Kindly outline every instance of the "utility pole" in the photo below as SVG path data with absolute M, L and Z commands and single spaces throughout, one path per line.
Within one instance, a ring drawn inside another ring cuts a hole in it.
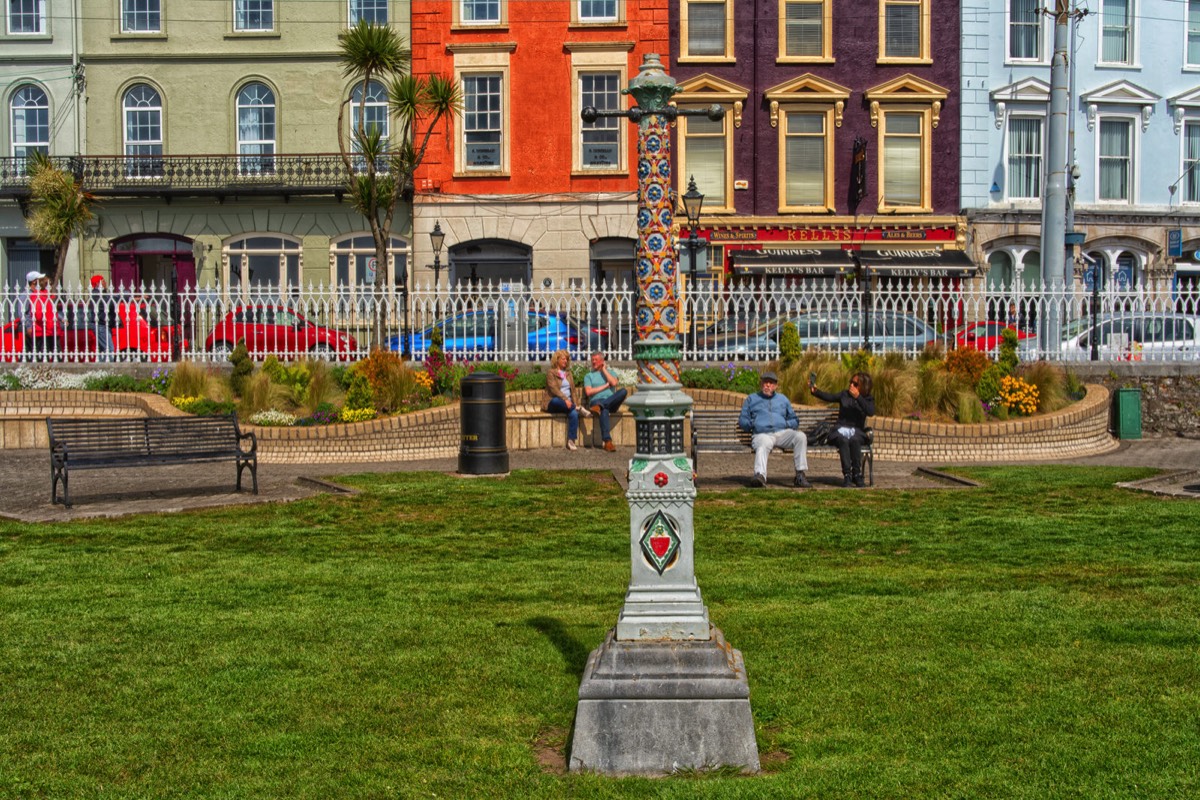
M 1051 76 L 1046 187 L 1043 202 L 1043 225 L 1041 242 L 1042 270 L 1042 330 L 1038 332 L 1042 347 L 1049 352 L 1057 352 L 1061 345 L 1061 304 L 1055 300 L 1065 295 L 1067 269 L 1073 268 L 1065 260 L 1067 143 L 1068 89 L 1069 78 L 1067 64 L 1070 13 L 1068 0 L 1055 0 L 1054 23 L 1054 49 L 1051 66 Z

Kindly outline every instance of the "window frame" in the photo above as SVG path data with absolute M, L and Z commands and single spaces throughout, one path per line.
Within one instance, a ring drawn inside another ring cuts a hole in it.
M 879 38 L 877 64 L 932 64 L 931 49 L 931 21 L 930 0 L 879 0 L 878 15 Z M 914 56 L 891 56 L 887 54 L 887 36 L 888 32 L 887 17 L 888 9 L 892 7 L 910 7 L 917 6 L 918 20 L 918 53 Z
M 458 118 L 458 129 L 456 137 L 455 170 L 456 177 L 491 176 L 508 176 L 511 170 L 510 151 L 511 142 L 510 107 L 510 77 L 508 63 L 501 66 L 482 65 L 460 68 L 456 68 L 456 79 L 463 92 L 463 111 Z M 494 166 L 474 166 L 467 163 L 467 121 L 468 111 L 467 78 L 494 77 L 499 79 L 500 124 L 499 133 L 499 164 Z
M 119 28 L 122 35 L 136 36 L 141 35 L 158 35 L 164 32 L 162 8 L 162 0 L 140 0 L 148 7 L 144 12 L 133 8 L 134 0 L 122 0 L 120 10 Z M 145 15 L 149 21 L 151 14 L 157 25 L 152 28 L 131 28 L 126 26 L 126 22 L 131 15 Z M 154 8 L 150 9 L 152 3 Z
M 834 193 L 835 174 L 834 163 L 836 122 L 835 111 L 833 105 L 817 104 L 791 103 L 780 105 L 778 131 L 778 209 L 780 213 L 832 213 L 836 207 Z M 787 194 L 788 161 L 787 154 L 789 114 L 802 114 L 818 116 L 822 119 L 823 129 L 821 134 L 823 151 L 823 202 L 818 204 L 789 204 Z
M 386 85 L 381 81 L 372 79 L 367 86 L 367 98 L 362 110 L 382 110 L 383 127 L 382 138 L 386 141 L 390 139 L 392 120 L 391 110 Z M 349 138 L 355 171 L 365 171 L 366 161 L 359 153 L 359 142 L 353 135 L 357 127 L 360 110 L 358 96 L 364 87 L 361 81 L 356 81 L 350 86 L 348 103 L 350 110 L 350 129 Z M 376 163 L 376 174 L 386 174 L 389 170 L 389 165 L 386 159 L 381 163 Z M 367 113 L 366 123 L 369 127 L 373 121 L 371 113 Z
M 877 161 L 878 165 L 878 211 L 882 213 L 932 213 L 932 109 L 926 104 L 885 103 L 880 106 L 878 114 Z M 921 201 L 916 204 L 889 204 L 886 193 L 887 179 L 887 124 L 889 115 L 917 115 L 920 120 L 920 150 L 921 160 L 918 192 Z
M 232 29 L 235 34 L 255 34 L 272 33 L 277 29 L 277 20 L 276 9 L 274 0 L 232 0 Z M 261 18 L 263 4 L 266 4 L 269 11 L 270 23 L 269 27 L 239 27 L 239 16 L 247 16 L 251 13 L 248 7 L 250 3 L 254 3 Z
M 777 63 L 834 63 L 832 29 L 832 0 L 778 0 L 778 38 Z M 821 35 L 822 46 L 820 55 L 787 55 L 787 8 L 791 4 L 812 5 L 821 5 L 822 30 Z
M 1047 64 L 1050 59 L 1050 49 L 1049 45 L 1051 28 L 1048 23 L 1050 18 L 1046 15 L 1040 13 L 1040 4 L 1036 4 L 1039 17 L 1037 27 L 1038 44 L 1036 56 L 1030 57 L 1015 56 L 1012 51 L 1014 38 L 1013 34 L 1015 24 L 1028 24 L 1014 22 L 1012 15 L 1012 5 L 1015 0 L 1007 0 L 1005 7 L 1005 64 Z
M 570 23 L 575 26 L 614 26 L 626 24 L 625 11 L 625 0 L 570 0 L 572 18 Z M 584 2 L 612 2 L 614 9 L 614 14 L 610 17 L 585 17 L 583 13 L 583 6 Z
M 235 93 L 235 133 L 238 161 L 238 174 L 246 176 L 273 175 L 276 171 L 275 157 L 279 151 L 278 137 L 279 131 L 278 95 L 274 88 L 262 80 L 255 79 L 245 82 Z M 259 127 L 264 128 L 268 126 L 272 134 L 270 139 L 265 138 L 246 140 L 242 139 L 242 124 L 241 115 L 243 108 L 269 108 L 262 104 L 251 105 L 242 103 L 242 95 L 252 87 L 262 87 L 270 96 L 270 123 L 260 120 Z M 243 153 L 243 146 L 262 146 L 270 145 L 270 152 Z M 248 168 L 247 162 L 257 162 L 258 167 Z
M 1095 124 L 1095 160 L 1094 167 L 1095 183 L 1094 194 L 1096 203 L 1111 206 L 1129 206 L 1137 203 L 1138 167 L 1140 118 L 1137 114 L 1114 113 L 1100 113 Z M 1101 162 L 1104 157 L 1101 148 L 1101 138 L 1105 122 L 1116 122 L 1118 121 L 1126 125 L 1129 132 L 1128 179 L 1128 197 L 1119 199 L 1101 198 L 1102 182 Z
M 1180 205 L 1200 205 L 1200 147 L 1198 147 L 1195 158 L 1189 158 L 1188 151 L 1188 130 L 1190 126 L 1200 129 L 1200 116 L 1184 117 L 1181 127 L 1180 158 L 1180 173 L 1182 177 L 1179 198 Z M 1189 200 L 1189 187 L 1193 187 L 1196 199 Z M 1189 168 L 1189 162 L 1196 165 Z M 1198 140 L 1200 140 L 1200 131 L 1198 131 Z
M 572 135 L 572 172 L 573 176 L 627 175 L 629 170 L 628 162 L 629 142 L 628 125 L 624 119 L 612 117 L 598 119 L 596 124 L 603 122 L 608 126 L 610 119 L 617 132 L 617 163 L 611 166 L 589 167 L 584 160 L 584 135 L 587 129 L 580 116 L 583 106 L 583 79 L 585 75 L 610 75 L 616 78 L 616 110 L 622 110 L 624 106 L 620 92 L 621 88 L 627 85 L 627 71 L 625 65 L 625 55 L 622 51 L 620 65 L 580 62 L 572 65 L 573 106 L 572 113 L 573 126 Z
M 1127 54 L 1126 60 L 1120 61 L 1109 61 L 1104 59 L 1104 53 L 1106 28 L 1106 6 L 1113 0 L 1100 0 L 1097 43 L 1098 48 L 1096 66 L 1101 67 L 1114 67 L 1127 68 L 1137 66 L 1138 62 L 1137 41 L 1138 27 L 1136 23 L 1137 13 L 1137 0 L 1122 0 L 1127 3 L 1126 23 L 1125 27 Z
M 1005 128 L 1004 161 L 1005 179 L 1004 196 L 1007 201 L 1021 203 L 1040 203 L 1042 194 L 1045 188 L 1045 174 L 1047 133 L 1046 115 L 1035 111 L 1013 110 L 1005 117 Z M 1014 120 L 1036 120 L 1039 124 L 1037 164 L 1038 189 L 1033 196 L 1015 195 L 1011 191 L 1015 183 L 1013 179 L 1012 124 Z
M 138 80 L 125 87 L 121 93 L 121 116 L 122 158 L 138 160 L 126 163 L 126 177 L 138 179 L 150 179 L 162 177 L 163 172 L 163 161 L 159 161 L 156 168 L 152 158 L 165 155 L 166 120 L 165 113 L 165 99 L 160 88 L 145 80 Z M 138 108 L 157 112 L 157 121 L 158 135 L 157 139 L 145 139 L 131 140 L 129 130 L 129 112 Z M 157 99 L 157 106 L 130 106 L 128 102 L 131 92 L 140 87 L 145 87 L 154 92 Z M 129 153 L 131 146 L 157 148 L 157 152 L 142 153 Z M 130 170 L 134 163 L 142 163 L 144 155 L 144 161 L 150 165 L 148 170 Z
M 348 0 L 347 5 L 347 18 L 348 26 L 352 27 L 365 18 L 361 12 L 363 4 L 368 0 Z M 386 25 L 390 24 L 391 17 L 390 10 L 390 2 L 387 0 L 372 0 L 371 5 L 377 9 L 382 4 L 384 20 L 380 21 L 376 19 L 367 20 L 370 24 Z M 356 6 L 359 13 L 356 14 Z
M 1187 5 L 1185 9 L 1185 15 L 1183 35 L 1183 65 L 1185 70 L 1200 69 L 1200 0 L 1187 0 Z M 1194 35 L 1196 43 L 1197 57 L 1195 61 L 1189 61 L 1190 44 Z
M 452 0 L 451 4 L 452 10 L 452 28 L 477 30 L 482 29 L 498 29 L 506 28 L 508 24 L 508 0 Z M 469 3 L 489 3 L 494 2 L 497 6 L 497 17 L 493 19 L 479 20 L 467 20 L 463 13 L 465 5 Z
M 9 98 L 8 111 L 9 154 L 13 159 L 27 159 L 32 151 L 36 151 L 48 155 L 50 153 L 53 124 L 50 96 L 43 86 L 33 83 L 24 83 L 17 86 Z M 18 129 L 22 131 L 23 136 L 28 134 L 29 124 L 24 122 L 19 129 L 16 118 L 18 107 L 16 103 L 19 96 L 27 90 L 35 90 L 41 94 L 44 105 L 25 104 L 19 107 L 23 110 L 44 111 L 45 125 L 36 124 L 35 128 L 45 128 L 46 141 L 18 141 Z M 18 146 L 26 150 L 22 155 L 17 152 Z
M 7 36 L 16 37 L 31 37 L 46 36 L 48 32 L 48 25 L 47 10 L 48 0 L 33 0 L 34 8 L 29 12 L 21 10 L 16 18 L 23 19 L 27 17 L 33 18 L 36 23 L 36 30 L 14 30 L 14 12 L 10 1 L 6 4 L 5 21 L 5 32 Z
M 733 10 L 734 0 L 679 0 L 680 29 L 679 54 L 678 63 L 732 63 L 736 61 L 734 50 L 734 32 L 735 26 Z M 725 12 L 724 52 L 719 55 L 691 55 L 688 46 L 690 27 L 690 13 L 692 5 L 721 5 Z
M 706 196 L 704 214 L 735 213 L 734 186 L 734 126 L 732 116 L 728 108 L 720 122 L 723 126 L 721 134 L 689 134 L 688 130 L 691 117 L 681 115 L 677 119 L 678 128 L 677 139 L 679 143 L 677 157 L 679 168 L 676 178 L 678 196 L 682 197 L 687 189 L 688 178 L 692 173 L 688 166 L 688 137 L 697 135 L 719 137 L 723 140 L 724 148 L 723 159 L 725 200 L 721 205 L 717 205 L 710 191 L 706 191 L 704 186 L 698 187 Z

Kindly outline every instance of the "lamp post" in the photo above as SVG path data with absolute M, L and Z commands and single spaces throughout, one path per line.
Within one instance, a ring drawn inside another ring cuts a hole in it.
M 704 195 L 698 191 L 693 174 L 689 179 L 688 189 L 682 198 L 685 214 L 687 218 L 689 229 L 688 242 L 690 279 L 694 281 L 697 274 L 697 253 L 700 241 L 697 231 L 704 199 Z M 687 336 L 684 343 L 685 347 L 689 344 L 694 323 L 694 314 L 684 314 L 681 323 L 686 326 Z M 691 307 L 694 313 L 695 303 Z M 683 301 L 686 305 L 686 294 Z
M 440 286 L 440 255 L 444 243 L 445 235 L 440 226 L 440 221 L 435 221 L 435 225 L 433 229 L 430 233 L 430 240 L 434 255 L 434 262 L 431 268 L 435 271 L 435 290 L 438 290 Z
M 628 112 L 582 109 L 581 118 L 587 124 L 602 116 L 625 116 L 638 125 L 637 277 L 639 293 L 636 313 L 638 389 L 627 405 L 636 426 L 636 448 L 629 470 L 627 497 L 630 507 L 630 581 L 618 622 L 589 658 L 581 684 L 569 769 L 615 774 L 666 774 L 678 769 L 730 766 L 756 771 L 759 765 L 745 669 L 741 654 L 712 626 L 695 578 L 693 508 L 696 495 L 692 465 L 684 446 L 684 420 L 693 405 L 679 382 L 678 306 L 676 300 L 678 254 L 672 240 L 674 205 L 671 193 L 670 124 L 677 116 L 701 114 L 720 121 L 724 109 L 677 110 L 668 103 L 678 86 L 666 73 L 657 54 L 648 54 L 626 92 L 637 102 Z
M 1090 350 L 1090 361 L 1099 361 L 1098 343 L 1099 339 L 1098 322 L 1098 310 L 1100 298 L 1100 285 L 1102 274 L 1102 266 L 1100 260 L 1092 260 L 1091 265 L 1091 302 L 1090 315 L 1091 319 Z

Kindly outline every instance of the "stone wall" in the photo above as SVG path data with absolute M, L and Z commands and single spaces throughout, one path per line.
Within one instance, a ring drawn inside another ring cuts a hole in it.
M 1140 388 L 1142 396 L 1142 434 L 1146 438 L 1180 436 L 1200 439 L 1200 364 L 1167 364 L 1121 363 L 1117 364 L 1072 366 L 1070 370 L 1087 382 L 1099 384 L 1112 391 L 1123 388 Z

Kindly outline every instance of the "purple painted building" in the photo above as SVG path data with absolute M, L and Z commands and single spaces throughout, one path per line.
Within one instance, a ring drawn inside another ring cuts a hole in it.
M 683 195 L 692 176 L 705 198 L 698 234 L 707 241 L 707 261 L 696 265 L 718 285 L 733 277 L 767 281 L 830 276 L 846 270 L 851 250 L 877 265 L 876 276 L 892 274 L 931 280 L 957 280 L 976 271 L 963 252 L 965 227 L 959 213 L 959 3 L 938 0 L 671 0 L 670 71 L 682 89 L 673 100 L 681 107 L 724 106 L 727 116 L 718 123 L 702 117 L 679 117 L 676 128 L 675 153 L 677 189 Z

